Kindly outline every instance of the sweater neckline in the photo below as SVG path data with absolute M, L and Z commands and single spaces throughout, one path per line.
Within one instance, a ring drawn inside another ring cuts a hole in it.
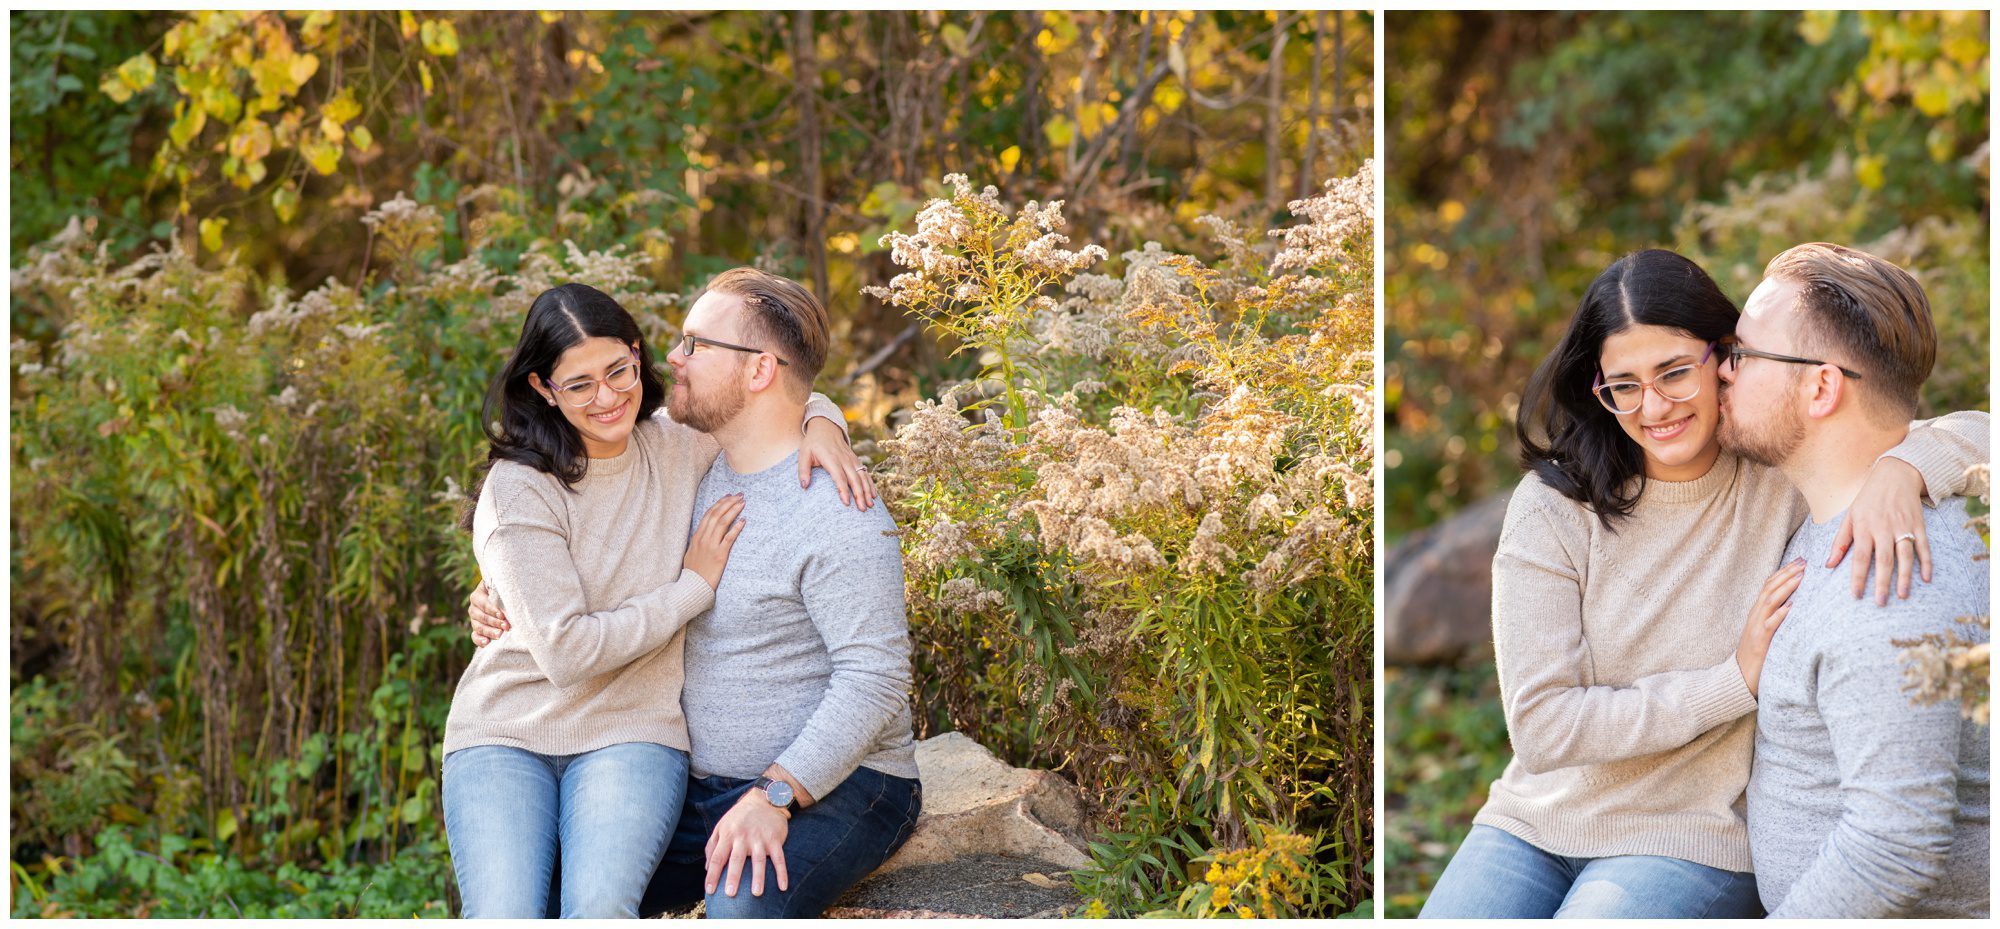
M 617 455 L 604 458 L 587 458 L 586 476 L 613 476 L 621 474 L 631 469 L 633 463 L 638 457 L 637 448 L 640 443 L 636 428 L 633 435 L 629 436 L 624 450 Z
M 1723 451 L 1719 454 L 1710 469 L 1700 477 L 1687 481 L 1669 481 L 1647 478 L 1641 498 L 1646 501 L 1667 504 L 1691 503 L 1706 500 L 1718 494 L 1732 483 L 1740 466 L 1740 459 Z

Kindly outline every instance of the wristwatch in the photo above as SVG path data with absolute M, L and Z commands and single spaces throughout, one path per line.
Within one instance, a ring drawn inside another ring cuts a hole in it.
M 798 807 L 793 788 L 788 782 L 761 775 L 753 784 L 753 789 L 763 789 L 771 805 L 785 810 L 788 814 L 798 812 Z

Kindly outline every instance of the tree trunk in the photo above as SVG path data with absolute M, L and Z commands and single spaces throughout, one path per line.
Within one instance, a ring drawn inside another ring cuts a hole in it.
M 1323 11 L 1313 11 L 1312 68 L 1309 88 L 1306 135 L 1303 144 L 1295 199 L 1305 199 L 1312 195 L 1321 179 L 1318 175 L 1316 146 L 1323 128 L 1320 94 L 1323 77 L 1323 56 L 1322 51 Z M 1336 12 L 1336 25 L 1338 29 L 1340 13 Z
M 1274 212 L 1283 206 L 1280 191 L 1280 177 L 1282 166 L 1282 91 L 1283 51 L 1287 36 L 1287 18 L 1281 16 L 1272 31 L 1272 44 L 1267 72 L 1267 105 L 1265 151 L 1266 160 L 1265 197 L 1267 208 Z
M 795 98 L 800 120 L 800 157 L 804 186 L 802 235 L 815 293 L 823 302 L 829 300 L 827 257 L 824 231 L 825 197 L 822 163 L 823 130 L 817 106 L 819 82 L 816 37 L 812 12 L 803 10 L 793 13 L 793 59 L 795 78 Z

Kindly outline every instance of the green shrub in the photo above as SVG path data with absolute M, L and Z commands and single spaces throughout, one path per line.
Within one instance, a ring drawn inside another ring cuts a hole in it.
M 567 243 L 518 255 L 505 275 L 475 257 L 445 264 L 435 245 L 443 224 L 433 209 L 400 197 L 367 217 L 383 255 L 362 288 L 333 279 L 301 296 L 230 263 L 206 267 L 176 244 L 120 267 L 78 222 L 32 255 L 12 280 L 15 310 L 51 338 L 17 340 L 13 348 L 14 560 L 16 640 L 62 656 L 60 684 L 17 683 L 13 699 L 16 873 L 47 884 L 45 906 L 91 913 L 72 874 L 133 874 L 95 839 L 121 835 L 146 848 L 181 840 L 199 859 L 146 851 L 229 883 L 231 868 L 267 875 L 286 865 L 346 881 L 404 873 L 437 876 L 420 899 L 403 894 L 389 911 L 404 915 L 445 899 L 444 872 L 396 864 L 412 849 L 442 849 L 437 791 L 441 737 L 453 683 L 472 649 L 457 619 L 477 571 L 456 521 L 485 444 L 477 425 L 479 400 L 531 296 L 559 280 L 587 279 L 618 296 L 658 338 L 667 330 L 636 261 L 617 250 L 589 253 Z M 159 876 L 127 880 L 130 900 L 166 906 L 185 888 Z M 340 895 L 290 899 L 293 913 Z

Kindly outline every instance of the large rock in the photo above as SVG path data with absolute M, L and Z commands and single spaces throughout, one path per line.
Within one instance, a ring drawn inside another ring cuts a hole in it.
M 1384 663 L 1389 665 L 1444 664 L 1488 660 L 1492 657 L 1491 626 L 1491 565 L 1511 494 L 1511 489 L 1465 509 L 1441 523 L 1408 536 L 1387 554 L 1383 593 L 1384 627 L 1381 632 Z
M 1005 763 L 975 741 L 955 731 L 922 741 L 915 750 L 923 791 L 922 811 L 912 836 L 877 875 L 915 866 L 942 863 L 977 855 L 996 855 L 1042 862 L 1058 870 L 1081 868 L 1090 862 L 1084 850 L 1090 829 L 1084 802 L 1076 788 L 1052 772 L 1015 768 Z
M 1032 859 L 993 855 L 974 855 L 946 862 L 908 866 L 872 877 L 847 894 L 823 915 L 830 918 L 1047 918 L 1066 916 L 1083 901 L 1058 868 Z

